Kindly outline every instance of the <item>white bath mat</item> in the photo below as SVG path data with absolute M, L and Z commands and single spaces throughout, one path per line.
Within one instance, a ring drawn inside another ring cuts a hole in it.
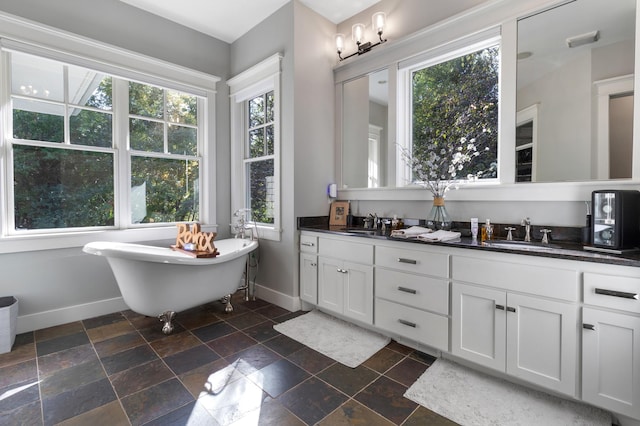
M 389 343 L 389 338 L 333 317 L 316 310 L 279 324 L 274 325 L 275 330 L 351 368 L 355 368 Z
M 462 425 L 480 426 L 485 425 L 521 425 L 606 426 L 611 426 L 611 415 L 605 411 L 580 403 L 562 399 L 481 373 L 441 358 L 435 361 L 406 392 L 405 397 L 445 417 Z

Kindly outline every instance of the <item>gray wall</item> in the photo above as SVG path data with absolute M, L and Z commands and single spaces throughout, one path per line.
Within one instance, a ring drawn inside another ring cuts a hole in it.
M 0 0 L 0 10 L 60 29 L 106 43 L 225 78 L 228 73 L 229 44 L 157 16 L 148 13 L 117 0 L 88 1 L 84 0 Z
M 293 217 L 293 192 L 289 188 L 292 180 L 293 164 L 294 127 L 293 112 L 294 80 L 293 18 L 294 10 L 293 3 L 288 3 L 232 44 L 230 68 L 234 76 L 278 52 L 283 55 L 281 81 L 281 117 L 280 130 L 281 142 L 281 222 L 282 228 L 281 241 L 277 242 L 264 240 L 260 240 L 260 261 L 255 282 L 283 294 L 293 295 L 291 259 L 295 225 Z
M 261 240 L 260 264 L 256 281 L 259 285 L 274 292 L 276 299 L 293 303 L 298 294 L 297 222 L 297 216 L 326 215 L 328 210 L 325 194 L 327 184 L 334 180 L 333 79 L 330 41 L 335 31 L 335 26 L 297 1 L 291 1 L 231 45 L 231 75 L 239 74 L 264 59 L 278 52 L 283 53 L 281 84 L 281 214 L 282 227 L 281 242 Z
M 385 35 L 390 40 L 395 40 L 413 33 L 442 20 L 486 2 L 488 0 L 461 0 L 451 1 L 429 0 L 382 0 L 359 14 L 338 24 L 336 32 L 344 34 L 348 40 L 344 54 L 352 53 L 355 49 L 349 46 L 351 42 L 351 27 L 356 23 L 363 23 L 370 28 L 372 15 L 377 12 L 382 11 L 387 14 L 387 24 L 385 30 Z
M 88 2 L 84 0 L 1 0 L 0 7 L 1 11 L 159 59 L 221 77 L 216 98 L 216 138 L 218 142 L 216 151 L 217 197 L 216 215 L 218 224 L 223 225 L 230 223 L 230 187 L 229 107 L 228 88 L 223 82 L 229 75 L 230 44 L 221 41 L 159 17 L 147 13 L 116 0 L 103 0 Z M 68 318 L 66 308 L 85 305 L 90 314 L 92 303 L 120 297 L 120 293 L 104 258 L 96 258 L 83 254 L 80 248 L 7 254 L 0 255 L 0 295 L 15 295 L 19 300 L 19 317 L 30 317 L 18 321 L 19 331 L 25 331 L 34 316 L 50 317 L 54 321 L 59 323 L 78 318 Z M 230 235 L 229 226 L 219 226 L 220 239 Z

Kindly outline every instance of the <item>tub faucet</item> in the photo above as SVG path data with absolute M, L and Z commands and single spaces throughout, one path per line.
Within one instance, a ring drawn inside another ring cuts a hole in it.
M 237 238 L 240 234 L 243 240 L 246 236 L 246 232 L 249 228 L 246 221 L 245 213 L 251 210 L 249 209 L 237 209 L 232 215 L 237 218 L 233 227 L 235 234 L 235 238 Z M 251 238 L 253 241 L 253 233 L 251 233 Z
M 530 242 L 531 240 L 530 234 L 531 224 L 530 219 L 531 218 L 527 217 L 526 218 L 522 220 L 521 225 L 525 227 L 525 234 L 524 241 L 526 242 Z

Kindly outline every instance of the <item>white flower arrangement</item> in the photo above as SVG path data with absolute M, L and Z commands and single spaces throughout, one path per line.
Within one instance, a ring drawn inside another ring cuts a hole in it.
M 476 180 L 486 172 L 480 171 L 474 174 L 469 174 L 462 180 L 459 174 L 472 159 L 479 156 L 481 152 L 477 148 L 475 138 L 468 139 L 462 136 L 456 143 L 439 144 L 432 142 L 423 146 L 426 152 L 425 158 L 419 158 L 413 155 L 411 151 L 400 145 L 401 155 L 404 161 L 411 169 L 417 179 L 415 183 L 430 190 L 434 197 L 444 197 L 447 191 L 453 186 L 458 187 L 461 183 Z M 485 148 L 486 152 L 490 148 Z

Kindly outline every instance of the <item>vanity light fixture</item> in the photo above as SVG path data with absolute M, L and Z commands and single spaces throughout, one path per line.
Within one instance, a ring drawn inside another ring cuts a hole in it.
M 567 38 L 566 42 L 569 48 L 572 48 L 587 44 L 593 43 L 599 40 L 600 37 L 599 30 L 594 31 L 583 34 Z
M 364 42 L 365 24 L 358 23 L 352 26 L 352 38 L 357 46 L 357 51 L 349 55 L 344 57 L 341 55 L 344 50 L 345 38 L 343 34 L 336 34 L 335 39 L 338 56 L 341 61 L 349 58 L 355 55 L 360 55 L 369 51 L 374 47 L 379 45 L 387 41 L 387 39 L 383 39 L 382 35 L 384 31 L 385 19 L 386 17 L 384 12 L 377 12 L 372 17 L 372 29 L 377 33 L 379 40 L 374 45 L 370 42 Z

